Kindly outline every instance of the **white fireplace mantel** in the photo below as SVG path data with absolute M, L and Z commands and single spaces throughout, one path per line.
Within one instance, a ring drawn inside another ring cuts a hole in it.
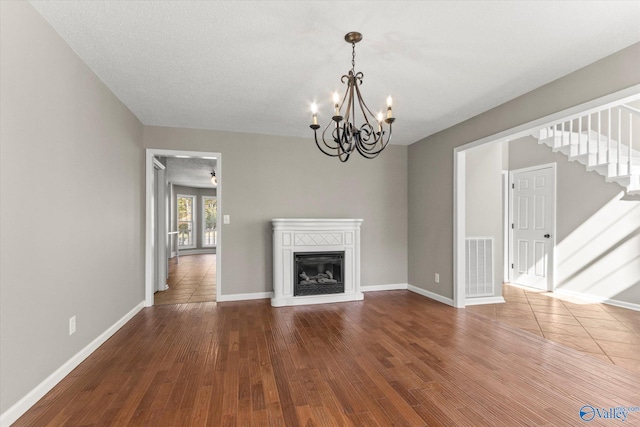
M 365 297 L 360 289 L 360 227 L 363 219 L 330 219 L 278 218 L 272 220 L 273 230 L 273 280 L 274 294 L 270 304 L 275 307 L 361 300 Z M 345 293 L 307 296 L 294 296 L 294 257 L 295 253 L 312 252 L 334 252 L 344 250 L 344 266 L 343 279 L 345 287 Z

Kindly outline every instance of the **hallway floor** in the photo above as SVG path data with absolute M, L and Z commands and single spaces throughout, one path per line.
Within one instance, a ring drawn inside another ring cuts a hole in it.
M 502 292 L 507 304 L 497 304 L 470 306 L 467 309 L 558 343 L 578 350 L 605 361 L 636 372 L 640 372 L 640 312 L 604 304 L 589 303 L 578 299 L 532 289 L 528 290 L 504 283 Z
M 168 290 L 154 293 L 154 305 L 189 303 L 202 302 L 216 302 L 216 254 L 203 254 L 201 255 L 190 255 L 180 256 L 177 264 L 175 258 L 171 259 L 169 265 L 169 276 L 167 282 L 169 286 Z

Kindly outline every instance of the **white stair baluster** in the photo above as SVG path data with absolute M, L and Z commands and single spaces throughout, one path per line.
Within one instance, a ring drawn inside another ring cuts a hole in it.
M 618 176 L 622 175 L 622 169 L 621 171 L 622 161 L 622 155 L 621 138 L 622 122 L 621 117 L 622 119 L 622 112 L 619 108 L 618 111 L 618 133 L 617 137 L 618 141 L 617 140 L 618 155 L 617 164 L 618 168 L 616 176 L 617 175 Z
M 597 133 L 598 133 L 597 137 L 597 141 L 596 143 L 598 147 L 599 148 L 601 144 L 601 134 L 602 136 L 601 129 L 601 111 L 598 111 L 597 121 L 598 119 L 597 128 Z M 598 164 L 606 163 L 607 150 L 603 153 L 604 159 L 600 157 L 598 160 Z
M 578 143 L 578 148 L 579 146 L 578 153 L 581 154 L 585 154 L 585 151 L 583 147 L 584 145 L 582 142 L 581 134 L 582 132 L 582 117 L 581 115 L 578 119 L 578 129 L 577 133 Z
M 573 142 L 573 120 L 570 120 L 569 123 L 569 144 L 570 154 L 571 152 L 571 147 L 574 143 Z
M 607 128 L 608 134 L 607 144 L 608 150 L 607 149 L 608 153 L 607 165 L 611 164 L 613 161 L 611 154 L 612 149 L 611 142 L 611 128 L 612 124 L 611 117 L 611 110 L 609 107 L 608 112 L 608 130 Z
M 588 153 L 592 152 L 592 145 L 591 124 L 591 114 L 588 115 L 587 124 L 587 143 Z M 599 153 L 598 155 L 598 150 L 596 150 L 596 162 L 595 162 L 597 165 Z
M 633 137 L 632 126 L 633 121 L 632 123 L 633 118 L 632 113 L 629 113 L 629 126 L 628 147 L 628 166 L 627 173 L 630 177 L 631 176 L 632 170 L 632 157 L 633 153 L 632 148 L 633 142 L 632 135 Z

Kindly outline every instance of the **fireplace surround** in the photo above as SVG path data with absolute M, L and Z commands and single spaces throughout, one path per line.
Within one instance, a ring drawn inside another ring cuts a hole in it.
M 273 232 L 273 281 L 274 293 L 270 303 L 275 307 L 362 300 L 364 296 L 360 289 L 360 227 L 363 219 L 329 219 L 280 218 L 272 220 Z

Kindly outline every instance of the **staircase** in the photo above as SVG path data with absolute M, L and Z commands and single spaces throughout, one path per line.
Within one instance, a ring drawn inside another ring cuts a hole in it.
M 626 104 L 608 106 L 557 122 L 551 124 L 533 132 L 532 136 L 536 138 L 540 144 L 548 145 L 555 152 L 561 152 L 568 156 L 569 160 L 581 162 L 590 171 L 595 171 L 605 177 L 606 182 L 615 182 L 625 188 L 628 195 L 640 194 L 640 109 Z

